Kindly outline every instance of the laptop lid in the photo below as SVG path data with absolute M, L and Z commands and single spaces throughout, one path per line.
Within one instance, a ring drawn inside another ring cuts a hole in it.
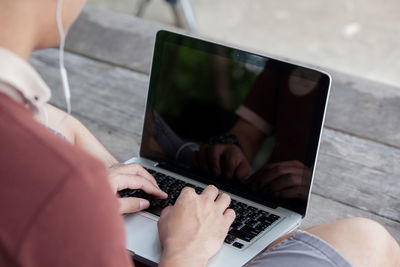
M 223 190 L 273 208 L 280 206 L 291 210 L 305 216 L 308 203 L 330 85 L 330 76 L 319 71 L 222 45 L 167 31 L 159 31 L 156 38 L 141 146 L 140 156 L 157 162 L 158 166 L 207 184 L 213 184 Z

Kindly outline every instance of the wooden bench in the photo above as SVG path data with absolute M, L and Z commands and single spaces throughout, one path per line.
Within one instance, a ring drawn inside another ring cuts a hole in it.
M 333 76 L 333 83 L 322 140 L 309 210 L 304 222 L 304 227 L 322 223 L 346 217 L 361 216 L 373 219 L 381 223 L 400 241 L 400 106 L 400 89 L 327 69 Z M 72 114 L 83 122 L 119 160 L 123 161 L 138 154 L 144 113 L 145 98 L 148 84 L 151 55 L 156 31 L 166 26 L 143 21 L 134 17 L 112 13 L 98 9 L 86 8 L 71 30 L 66 47 L 65 60 L 70 79 L 72 94 Z M 57 49 L 48 49 L 34 53 L 30 61 L 39 71 L 52 90 L 53 94 L 51 103 L 61 108 L 65 107 L 59 74 Z

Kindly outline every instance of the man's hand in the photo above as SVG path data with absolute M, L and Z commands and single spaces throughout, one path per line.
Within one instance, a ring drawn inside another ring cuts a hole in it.
M 196 161 L 199 166 L 209 170 L 218 175 L 222 174 L 225 178 L 236 178 L 242 180 L 248 177 L 252 169 L 248 161 L 242 151 L 237 145 L 233 144 L 205 144 L 200 147 L 200 151 L 196 152 Z
M 197 195 L 193 188 L 186 187 L 182 191 L 174 206 L 171 206 L 164 209 L 158 222 L 160 240 L 164 250 L 160 266 L 205 266 L 207 262 L 212 256 L 216 254 L 222 245 L 230 226 L 234 220 L 235 214 L 232 209 L 227 209 L 231 200 L 228 194 L 224 194 L 218 195 L 218 189 L 211 185 L 204 190 L 201 195 Z
M 115 194 L 119 191 L 125 189 L 140 189 L 147 193 L 163 199 L 167 198 L 167 194 L 160 189 L 157 184 L 154 178 L 143 168 L 139 164 L 133 163 L 135 164 L 118 164 L 114 165 L 108 170 L 109 174 L 108 176 L 112 189 Z M 145 209 L 149 207 L 149 201 L 144 199 L 138 198 L 128 197 L 130 198 L 119 198 L 120 208 L 120 213 L 130 213 L 139 211 Z

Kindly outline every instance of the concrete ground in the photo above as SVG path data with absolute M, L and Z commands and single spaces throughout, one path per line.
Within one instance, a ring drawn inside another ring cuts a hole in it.
M 398 0 L 339 0 L 335 1 L 319 0 L 296 1 L 288 0 L 277 1 L 273 0 L 191 0 L 192 5 L 201 35 L 267 54 L 287 58 L 333 69 L 400 87 L 400 7 Z M 172 11 L 164 0 L 150 0 L 142 16 L 146 19 L 168 24 L 174 24 L 174 17 Z M 89 4 L 102 7 L 119 12 L 135 14 L 140 0 L 88 0 Z

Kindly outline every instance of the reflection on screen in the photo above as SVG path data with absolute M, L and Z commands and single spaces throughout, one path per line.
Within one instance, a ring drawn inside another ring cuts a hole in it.
M 265 204 L 283 206 L 304 214 L 311 181 L 323 111 L 323 106 L 315 104 L 321 97 L 320 86 L 321 74 L 315 71 L 254 55 L 242 54 L 239 58 L 234 50 L 223 47 L 194 47 L 191 43 L 179 45 L 165 42 L 155 55 L 156 62 L 153 67 L 143 135 L 141 156 L 155 160 L 164 167 L 209 184 L 214 184 L 221 188 Z

